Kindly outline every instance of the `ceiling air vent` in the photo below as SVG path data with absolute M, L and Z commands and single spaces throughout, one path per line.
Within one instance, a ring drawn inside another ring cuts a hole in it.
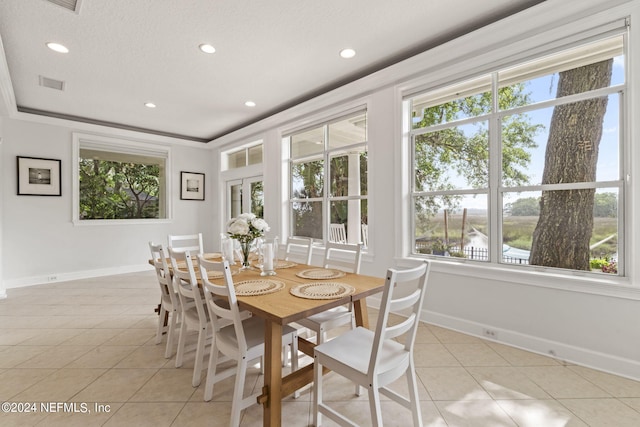
M 74 12 L 78 12 L 80 0 L 44 0 L 49 2 L 65 8 Z
M 42 76 L 39 76 L 39 82 L 40 86 L 58 90 L 63 91 L 65 86 L 65 82 L 58 80 L 53 79 Z

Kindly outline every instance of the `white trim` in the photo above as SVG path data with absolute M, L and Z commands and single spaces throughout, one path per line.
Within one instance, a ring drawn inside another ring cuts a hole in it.
M 460 277 L 468 279 L 486 279 L 495 283 L 499 282 L 508 284 L 510 286 L 529 286 L 547 288 L 555 290 L 585 293 L 623 299 L 640 301 L 640 287 L 633 286 L 629 279 L 611 275 L 582 272 L 567 273 L 554 271 L 554 269 L 543 267 L 533 267 L 525 269 L 502 264 L 498 265 L 479 262 L 474 262 L 458 258 L 449 259 L 430 259 L 431 265 L 431 272 L 442 273 L 452 277 Z M 425 260 L 421 258 L 410 258 L 406 257 L 395 260 L 399 266 L 410 267 Z
M 466 320 L 429 311 L 423 309 L 420 316 L 421 321 L 491 341 L 553 358 L 562 364 L 572 363 L 625 377 L 640 382 L 640 361 L 620 357 L 566 344 L 566 343 L 545 339 L 511 330 L 497 328 L 493 326 L 472 322 Z M 489 329 L 495 334 L 491 340 L 482 332 Z
M 99 277 L 154 270 L 152 266 L 148 264 L 142 264 L 90 270 L 86 270 L 63 273 L 58 273 L 50 275 L 42 275 L 5 280 L 5 285 L 7 289 L 12 289 L 48 283 L 62 282 Z
M 10 116 L 15 115 L 17 111 L 15 95 L 8 66 L 4 52 L 6 52 L 3 45 L 2 38 L 0 37 L 0 61 L 0 100 L 3 100 L 7 111 Z M 2 111 L 2 107 L 0 107 L 0 112 Z

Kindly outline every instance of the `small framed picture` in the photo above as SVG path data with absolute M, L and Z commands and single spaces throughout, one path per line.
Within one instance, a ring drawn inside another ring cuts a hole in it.
M 205 176 L 203 173 L 185 172 L 181 172 L 181 193 L 180 198 L 183 200 L 204 200 L 205 196 L 204 188 L 205 184 Z
M 17 156 L 17 195 L 61 196 L 61 160 L 29 157 Z

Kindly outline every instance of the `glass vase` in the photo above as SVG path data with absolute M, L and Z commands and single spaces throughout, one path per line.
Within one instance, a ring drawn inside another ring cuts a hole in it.
M 242 255 L 241 267 L 240 270 L 247 270 L 251 268 L 250 261 L 250 253 L 253 240 L 248 240 L 244 241 L 239 241 L 240 244 Z

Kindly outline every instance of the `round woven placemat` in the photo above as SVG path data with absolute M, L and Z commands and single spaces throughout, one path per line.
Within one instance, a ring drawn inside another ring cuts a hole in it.
M 295 296 L 308 299 L 335 299 L 350 295 L 356 290 L 351 286 L 346 284 L 335 282 L 316 282 L 312 283 L 304 284 L 291 288 L 290 293 Z
M 283 260 L 277 260 L 277 261 L 274 265 L 275 269 L 283 269 L 293 267 L 299 264 L 296 263 L 291 261 Z
M 333 279 L 343 277 L 346 273 L 342 271 L 333 269 L 317 268 L 310 269 L 304 270 L 296 274 L 299 277 L 307 279 L 321 280 L 326 279 Z
M 222 258 L 222 254 L 219 252 L 214 252 L 212 253 L 204 253 L 202 257 L 208 260 L 211 259 L 218 259 Z
M 237 296 L 251 296 L 262 295 L 276 292 L 284 288 L 285 286 L 283 282 L 272 280 L 248 280 L 235 283 L 234 285 L 235 291 Z

